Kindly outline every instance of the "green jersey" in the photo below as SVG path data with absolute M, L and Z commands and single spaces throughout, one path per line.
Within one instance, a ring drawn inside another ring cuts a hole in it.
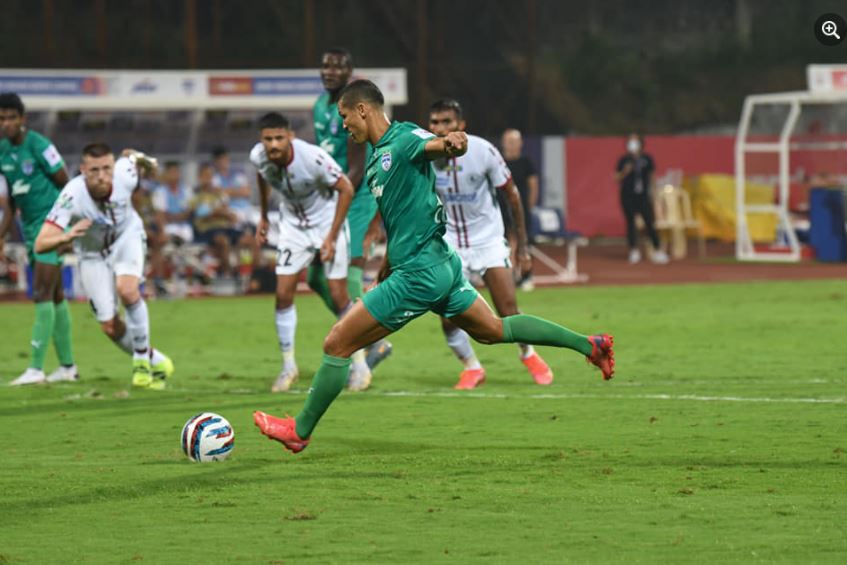
M 329 153 L 346 174 L 349 170 L 348 153 L 348 134 L 343 127 L 343 121 L 338 111 L 337 103 L 330 101 L 330 96 L 328 92 L 324 92 L 318 99 L 313 108 L 313 118 L 316 140 L 316 144 Z M 370 144 L 366 142 L 366 162 L 370 156 L 372 149 Z M 359 187 L 353 187 L 357 190 L 364 185 L 364 177 Z
M 25 239 L 33 242 L 44 220 L 52 208 L 60 192 L 60 187 L 56 187 L 50 177 L 65 166 L 63 159 L 50 140 L 38 133 L 28 130 L 25 134 L 23 141 L 20 145 L 14 145 L 7 139 L 0 140 L 0 171 L 6 177 L 9 193 L 17 209 L 21 211 L 23 222 Z
M 392 270 L 410 271 L 422 269 L 445 261 L 451 257 L 451 250 L 444 240 L 446 219 L 443 207 L 435 189 L 435 174 L 430 161 L 425 157 L 425 144 L 435 137 L 432 133 L 412 123 L 394 121 L 376 145 L 366 167 L 366 179 L 370 190 L 376 199 L 387 232 L 388 250 L 388 260 Z

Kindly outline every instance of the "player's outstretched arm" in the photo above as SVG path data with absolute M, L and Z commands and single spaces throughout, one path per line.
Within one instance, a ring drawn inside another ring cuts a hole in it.
M 267 237 L 269 228 L 268 212 L 269 202 L 270 187 L 260 173 L 256 173 L 257 183 L 259 188 L 260 212 L 260 218 L 257 227 L 257 240 L 260 245 L 264 245 L 267 241 Z
M 468 138 L 464 132 L 449 132 L 446 136 L 433 138 L 425 144 L 425 155 L 428 160 L 433 160 L 446 157 L 457 157 L 465 154 L 467 150 Z
M 532 264 L 531 257 L 529 253 L 528 239 L 523 208 L 519 192 L 512 179 L 508 179 L 510 180 L 500 189 L 505 191 L 508 203 L 511 213 L 516 225 L 518 239 L 517 244 L 517 257 L 520 264 L 520 269 L 522 274 L 526 274 L 531 268 Z
M 63 231 L 60 227 L 52 223 L 44 222 L 35 242 L 35 253 L 46 253 L 70 243 L 75 239 L 84 235 L 93 222 L 89 219 L 83 219 L 74 224 L 67 232 Z
M 333 260 L 335 252 L 335 242 L 347 216 L 354 192 L 353 186 L 350 180 L 346 175 L 342 175 L 333 187 L 339 194 L 339 196 L 332 225 L 321 247 L 321 259 L 328 262 Z

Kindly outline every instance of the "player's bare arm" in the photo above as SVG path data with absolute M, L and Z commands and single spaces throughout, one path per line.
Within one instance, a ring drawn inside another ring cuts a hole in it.
M 360 185 L 364 175 L 365 164 L 366 148 L 364 144 L 358 144 L 349 137 L 347 139 L 347 150 L 348 166 L 347 175 L 354 189 Z
M 61 190 L 69 180 L 69 177 L 66 169 L 64 167 L 57 171 L 50 176 L 51 181 L 57 188 Z
M 260 211 L 260 219 L 257 225 L 257 239 L 260 245 L 267 243 L 267 236 L 269 227 L 268 212 L 270 190 L 270 186 L 258 172 L 256 176 L 259 189 Z
M 93 223 L 91 219 L 84 219 L 77 222 L 66 232 L 59 227 L 51 223 L 47 222 L 43 224 L 35 242 L 35 249 L 36 253 L 47 253 L 71 242 L 84 235 Z
M 382 218 L 381 213 L 377 210 L 368 227 L 363 238 L 363 258 L 367 261 L 371 247 L 382 238 Z
M 432 160 L 447 157 L 457 157 L 465 154 L 467 150 L 468 138 L 465 132 L 458 131 L 449 133 L 442 137 L 433 138 L 425 144 L 425 154 L 427 159 Z
M 321 247 L 320 253 L 322 261 L 332 262 L 335 254 L 335 242 L 342 226 L 346 218 L 354 192 L 353 185 L 350 180 L 346 175 L 342 175 L 333 187 L 339 194 L 338 200 L 332 225 Z
M 517 256 L 520 263 L 520 269 L 522 274 L 529 272 L 532 267 L 532 262 L 529 250 L 527 233 L 525 223 L 524 211 L 519 192 L 511 179 L 504 185 L 500 189 L 506 192 L 508 204 L 515 222 L 518 237 L 517 246 Z

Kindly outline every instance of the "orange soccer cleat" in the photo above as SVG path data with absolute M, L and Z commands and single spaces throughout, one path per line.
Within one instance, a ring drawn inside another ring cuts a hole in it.
M 537 385 L 550 385 L 553 380 L 553 373 L 548 365 L 540 356 L 537 352 L 533 352 L 530 356 L 521 359 L 522 362 L 526 367 Z
M 453 388 L 457 390 L 470 390 L 482 385 L 485 381 L 485 369 L 481 367 L 477 369 L 466 369 L 461 372 L 459 381 Z
M 586 357 L 589 362 L 601 369 L 604 380 L 610 380 L 614 375 L 615 361 L 613 348 L 614 340 L 613 336 L 606 334 L 588 336 L 588 338 L 592 345 L 592 351 L 591 355 Z
M 297 435 L 295 419 L 289 416 L 282 418 L 275 417 L 260 411 L 254 411 L 253 416 L 254 422 L 264 435 L 283 444 L 285 448 L 294 453 L 299 453 L 308 446 L 310 440 L 301 438 Z

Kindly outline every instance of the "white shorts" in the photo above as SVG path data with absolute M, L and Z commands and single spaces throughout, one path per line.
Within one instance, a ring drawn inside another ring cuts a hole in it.
M 508 243 L 505 239 L 497 239 L 483 246 L 476 246 L 469 248 L 455 248 L 461 259 L 463 267 L 463 273 L 467 279 L 473 274 L 482 277 L 488 269 L 495 268 L 512 268 L 511 257 L 511 250 Z
M 127 234 L 117 240 L 109 255 L 105 258 L 90 253 L 82 254 L 79 263 L 80 278 L 83 290 L 88 298 L 93 311 L 98 322 L 104 322 L 113 319 L 118 311 L 118 301 L 116 289 L 116 277 L 123 275 L 135 276 L 143 281 L 144 261 L 146 246 L 146 240 L 143 234 Z
M 321 226 L 305 229 L 296 227 L 285 221 L 279 222 L 278 258 L 276 268 L 276 275 L 295 275 L 310 265 L 318 252 L 331 226 L 331 221 Z M 349 262 L 349 230 L 346 220 L 336 240 L 335 255 L 332 262 L 324 264 L 324 271 L 327 279 L 343 279 L 347 277 Z

